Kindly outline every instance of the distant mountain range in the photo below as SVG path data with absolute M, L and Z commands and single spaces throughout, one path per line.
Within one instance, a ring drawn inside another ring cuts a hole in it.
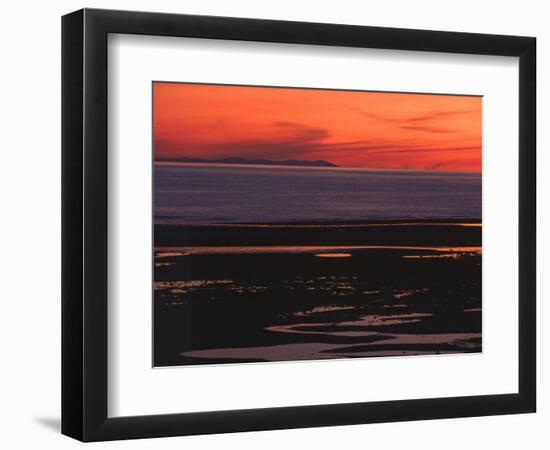
M 279 161 L 263 159 L 248 159 L 237 157 L 229 157 L 220 159 L 212 160 L 197 158 L 177 157 L 179 158 L 157 158 L 156 161 L 169 162 L 196 163 L 234 164 L 251 165 L 268 165 L 291 166 L 318 167 L 338 167 L 337 165 L 323 160 L 310 161 L 302 160 L 287 160 Z

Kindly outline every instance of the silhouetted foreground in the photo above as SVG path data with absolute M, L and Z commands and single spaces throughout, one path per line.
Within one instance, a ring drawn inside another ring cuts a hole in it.
M 155 228 L 154 361 L 156 366 L 382 356 L 477 352 L 481 350 L 481 227 L 460 220 L 456 226 L 450 222 L 432 221 L 416 224 L 406 221 L 381 224 L 366 223 L 328 224 L 195 225 L 157 224 Z

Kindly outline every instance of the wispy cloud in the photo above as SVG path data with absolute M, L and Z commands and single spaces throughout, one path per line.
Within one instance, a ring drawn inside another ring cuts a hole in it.
M 342 166 L 361 167 L 384 167 L 437 168 L 454 166 L 469 170 L 481 170 L 481 100 L 473 97 L 379 93 L 223 86 L 162 84 L 155 85 L 154 128 L 154 141 L 155 155 L 163 157 L 181 156 L 211 159 L 233 156 L 248 158 L 326 160 Z

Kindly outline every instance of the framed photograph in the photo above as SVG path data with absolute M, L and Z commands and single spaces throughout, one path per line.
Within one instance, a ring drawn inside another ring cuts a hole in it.
M 83 9 L 62 17 L 62 174 L 63 178 L 62 433 L 83 441 L 123 439 L 536 412 L 535 292 L 535 236 L 536 38 L 264 20 Z

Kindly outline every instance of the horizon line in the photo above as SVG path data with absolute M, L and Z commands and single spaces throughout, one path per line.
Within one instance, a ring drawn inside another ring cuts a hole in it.
M 339 166 L 328 161 L 323 161 L 332 164 L 332 166 L 295 165 L 275 164 L 278 161 L 274 161 L 274 164 L 258 164 L 237 163 L 213 161 L 205 160 L 201 162 L 193 162 L 179 161 L 176 159 L 159 159 L 153 158 L 153 163 L 156 164 L 158 163 L 186 165 L 194 165 L 227 166 L 236 166 L 244 168 L 253 167 L 253 168 L 272 167 L 291 169 L 300 169 L 325 170 L 340 170 L 391 171 L 414 172 L 423 172 L 446 173 L 459 174 L 482 175 L 482 171 L 476 171 L 445 169 L 432 169 L 410 168 L 390 168 L 358 166 Z M 303 161 L 306 162 L 317 162 L 315 161 Z M 289 161 L 283 160 L 279 162 Z

